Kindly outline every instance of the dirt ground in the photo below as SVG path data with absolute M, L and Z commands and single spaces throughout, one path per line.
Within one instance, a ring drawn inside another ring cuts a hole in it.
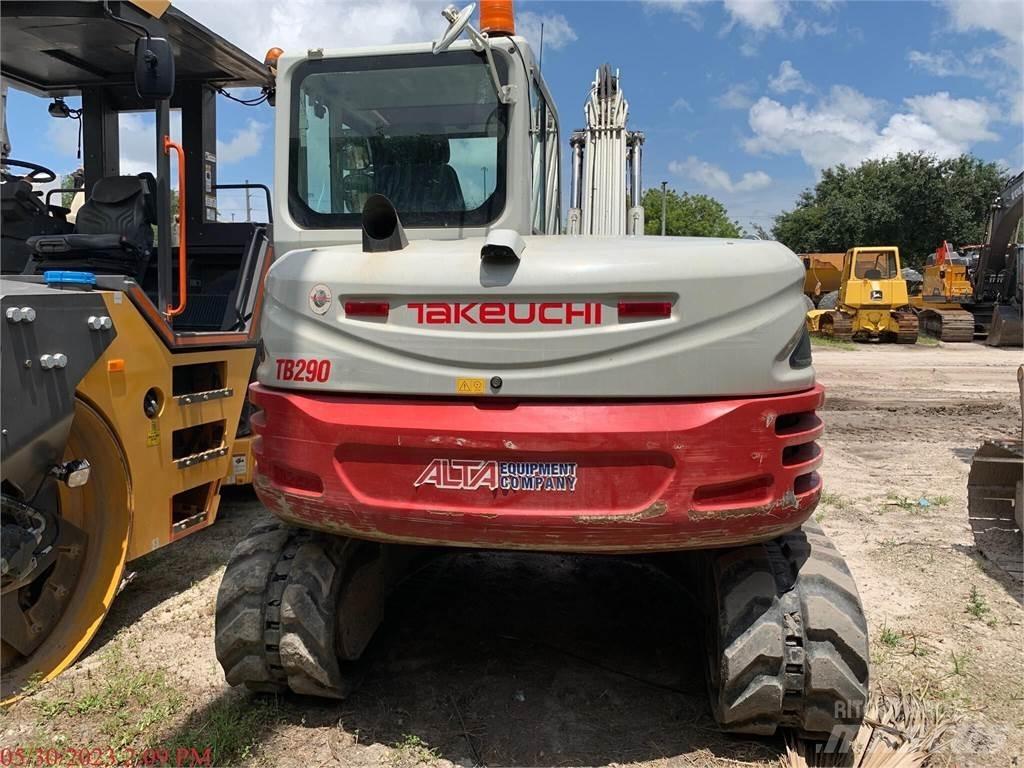
M 0 716 L 0 748 L 25 748 L 31 760 L 52 748 L 64 754 L 85 748 L 149 758 L 149 764 L 196 764 L 207 747 L 216 765 L 394 767 L 425 765 L 585 766 L 631 763 L 654 766 L 774 764 L 784 741 L 719 735 L 708 712 L 702 672 L 701 621 L 688 596 L 650 567 L 620 559 L 473 553 L 441 559 L 402 586 L 370 648 L 360 689 L 344 703 L 253 696 L 227 688 L 213 653 L 214 598 L 229 551 L 250 525 L 265 516 L 254 496 L 236 492 L 226 497 L 216 526 L 134 563 L 135 578 L 120 595 L 88 653 L 58 681 L 40 686 Z M 971 453 L 985 437 L 1012 437 L 1020 426 L 1015 371 L 1021 352 L 970 345 L 816 348 L 818 376 L 827 388 L 824 476 L 827 490 L 816 516 L 847 558 L 861 591 L 872 635 L 873 685 L 913 691 L 957 722 L 939 764 L 1016 765 L 1024 754 L 1024 616 L 1021 587 L 978 552 L 967 520 L 965 485 Z

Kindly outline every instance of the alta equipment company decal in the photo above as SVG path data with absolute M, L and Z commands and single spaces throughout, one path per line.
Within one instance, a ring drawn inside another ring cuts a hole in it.
M 332 295 L 329 287 L 323 284 L 315 284 L 311 290 L 309 296 L 309 305 L 311 310 L 318 315 L 323 315 L 328 311 L 332 300 Z
M 474 490 L 485 488 L 490 490 L 574 492 L 577 482 L 577 463 L 461 460 L 455 459 L 435 459 L 423 470 L 413 486 L 432 485 L 445 490 Z

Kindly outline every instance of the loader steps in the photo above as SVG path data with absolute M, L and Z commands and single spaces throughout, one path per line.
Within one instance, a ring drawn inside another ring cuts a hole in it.
M 724 730 L 740 733 L 770 735 L 779 727 L 792 727 L 811 739 L 838 739 L 844 744 L 856 734 L 867 698 L 869 653 L 866 622 L 853 578 L 838 551 L 816 523 L 806 522 L 802 528 L 766 543 L 712 553 L 709 557 L 708 679 L 713 713 Z
M 919 313 L 918 318 L 921 331 L 927 335 L 945 342 L 954 343 L 973 342 L 975 327 L 974 315 L 964 310 L 942 309 L 925 308 Z

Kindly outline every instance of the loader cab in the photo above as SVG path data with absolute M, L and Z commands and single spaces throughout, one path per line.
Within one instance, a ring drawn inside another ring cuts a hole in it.
M 302 247 L 360 241 L 363 204 L 376 193 L 390 200 L 409 239 L 449 239 L 483 235 L 491 229 L 511 229 L 522 235 L 560 233 L 561 220 L 559 115 L 525 38 L 494 35 L 484 51 L 468 39 L 450 41 L 435 54 L 428 43 L 349 51 L 317 50 L 282 57 L 278 62 L 275 184 L 276 242 L 279 253 Z
M 4 85 L 38 96 L 40 133 L 55 119 L 78 122 L 82 170 L 62 187 L 54 172 L 19 156 L 15 145 L 0 163 L 4 273 L 32 276 L 60 270 L 93 272 L 100 287 L 122 288 L 169 345 L 254 345 L 259 310 L 258 291 L 272 255 L 270 192 L 264 185 L 229 184 L 217 174 L 217 93 L 226 88 L 255 87 L 270 91 L 274 80 L 268 67 L 166 3 L 96 2 L 4 2 L 0 9 L 5 34 L 1 60 Z M 125 119 L 152 125 L 153 168 L 122 168 L 118 124 Z M 258 200 L 256 221 L 231 221 L 219 213 L 218 199 L 241 186 L 249 199 Z M 171 116 L 180 117 L 181 137 L 172 139 Z M 78 200 L 66 209 L 61 198 Z
M 839 297 L 840 304 L 856 307 L 879 305 L 894 307 L 906 305 L 909 301 L 906 281 L 902 278 L 899 249 L 893 246 L 858 247 L 848 250 L 844 259 L 842 280 Z

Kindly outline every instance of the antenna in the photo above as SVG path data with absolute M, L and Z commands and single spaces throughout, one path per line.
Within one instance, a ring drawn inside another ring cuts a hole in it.
M 544 24 L 542 21 L 540 31 L 540 42 L 539 59 L 539 63 L 538 67 L 541 73 L 542 72 L 543 66 L 544 38 Z

